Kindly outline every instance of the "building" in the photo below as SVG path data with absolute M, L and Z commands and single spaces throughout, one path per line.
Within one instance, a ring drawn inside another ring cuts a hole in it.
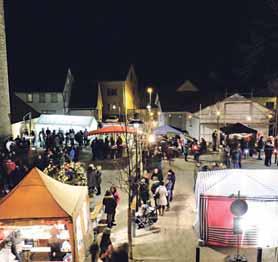
M 201 91 L 188 81 L 186 81 L 183 85 L 179 86 L 174 92 L 168 92 L 169 88 L 165 88 L 165 87 L 158 92 L 163 117 L 160 125 L 165 124 L 173 126 L 186 131 L 192 136 L 198 139 L 204 137 L 207 141 L 211 141 L 213 132 L 226 125 L 239 122 L 250 127 L 267 136 L 269 133 L 269 128 L 271 120 L 273 117 L 273 111 L 253 100 L 237 94 L 226 97 L 222 93 L 212 92 L 208 93 Z
M 118 115 L 120 117 L 123 115 L 128 114 L 128 112 L 138 108 L 139 106 L 139 101 L 138 86 L 137 77 L 133 66 L 130 66 L 127 75 L 122 72 L 116 76 L 118 78 L 107 80 L 107 77 L 104 75 L 101 81 L 101 78 L 99 78 L 99 86 L 101 91 L 103 104 L 103 118 L 105 119 L 111 117 L 109 116 Z
M 237 123 L 241 123 L 247 126 L 256 130 L 263 135 L 268 136 L 269 132 L 269 127 L 272 116 L 273 111 L 252 100 L 238 94 L 235 94 L 215 103 L 210 105 L 203 108 L 198 112 L 193 113 L 195 118 L 199 119 L 199 123 L 200 137 L 204 137 L 208 141 L 212 141 L 212 134 L 214 130 L 218 130 L 222 127 L 230 124 Z
M 0 101 L 1 99 L 0 106 L 0 140 L 4 139 L 10 135 L 11 135 L 10 107 L 9 87 L 8 78 L 7 54 L 6 47 L 5 23 L 4 16 L 4 4 L 3 0 L 0 0 Z
M 68 69 L 66 80 L 64 86 L 57 86 L 51 85 L 42 87 L 38 86 L 34 90 L 33 86 L 32 89 L 28 88 L 20 87 L 15 93 L 20 99 L 31 107 L 38 112 L 44 114 L 67 114 L 69 109 L 69 104 L 71 93 L 71 89 L 73 81 L 74 80 L 70 69 Z

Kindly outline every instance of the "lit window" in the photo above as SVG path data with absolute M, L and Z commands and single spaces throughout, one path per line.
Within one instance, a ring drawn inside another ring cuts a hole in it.
M 27 96 L 26 100 L 27 100 L 28 103 L 32 103 L 33 101 L 33 94 L 32 93 L 28 93 Z
M 46 98 L 45 93 L 40 93 L 39 96 L 39 102 L 41 103 L 45 103 L 46 102 Z
M 108 88 L 107 91 L 107 96 L 117 96 L 117 89 L 112 88 Z
M 57 93 L 52 93 L 51 96 L 51 102 L 53 103 L 57 103 L 58 101 L 58 97 Z

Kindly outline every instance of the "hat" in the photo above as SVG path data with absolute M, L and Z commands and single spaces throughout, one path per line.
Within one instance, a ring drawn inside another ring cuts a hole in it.
M 110 235 L 111 233 L 111 229 L 107 227 L 105 229 L 104 227 L 103 234 L 105 234 Z

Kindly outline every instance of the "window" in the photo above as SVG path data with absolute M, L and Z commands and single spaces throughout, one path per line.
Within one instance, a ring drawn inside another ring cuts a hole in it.
M 46 97 L 45 93 L 39 93 L 39 103 L 45 103 L 46 101 Z
M 32 93 L 28 93 L 26 99 L 28 103 L 32 103 L 33 101 L 33 94 Z
M 267 108 L 272 110 L 273 108 L 274 110 L 274 102 L 266 102 L 265 105 Z
M 107 91 L 107 96 L 117 96 L 117 89 L 112 88 L 108 88 Z
M 58 101 L 58 97 L 57 93 L 52 93 L 51 96 L 51 103 L 57 103 Z

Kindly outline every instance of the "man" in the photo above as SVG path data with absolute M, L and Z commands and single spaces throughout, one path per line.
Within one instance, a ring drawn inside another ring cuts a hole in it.
M 105 208 L 105 211 L 104 211 L 107 215 L 107 226 L 110 228 L 112 228 L 113 224 L 113 215 L 115 212 L 115 211 L 117 204 L 110 190 L 107 190 L 103 199 L 103 204 Z
M 215 152 L 216 151 L 217 143 L 217 130 L 215 130 L 212 134 L 212 141 L 213 151 Z
M 269 139 L 267 141 L 264 148 L 265 156 L 265 166 L 271 166 L 271 161 L 273 150 L 274 150 L 274 146 L 273 146 L 271 138 L 267 138 Z

